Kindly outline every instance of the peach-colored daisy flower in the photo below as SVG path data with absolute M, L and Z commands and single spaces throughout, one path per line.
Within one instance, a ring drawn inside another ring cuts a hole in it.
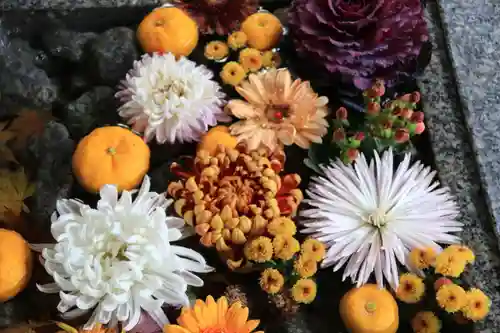
M 227 111 L 241 120 L 230 126 L 231 134 L 237 137 L 239 142 L 245 143 L 249 150 L 257 149 L 262 145 L 274 150 L 283 145 L 289 145 L 296 144 L 305 149 L 309 148 L 312 142 L 321 143 L 323 135 L 327 133 L 328 124 L 325 118 L 328 112 L 327 105 L 328 99 L 315 93 L 312 89 L 309 82 L 298 79 L 293 82 L 289 69 L 272 69 L 254 74 L 250 74 L 249 78 L 235 89 L 246 100 L 230 100 L 227 106 Z

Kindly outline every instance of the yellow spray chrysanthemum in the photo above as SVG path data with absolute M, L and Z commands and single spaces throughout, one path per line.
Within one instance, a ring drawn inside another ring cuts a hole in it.
M 246 76 L 246 72 L 244 68 L 238 63 L 234 61 L 233 61 L 226 63 L 222 69 L 220 76 L 222 80 L 225 84 L 227 84 L 235 86 L 239 85 L 245 78 Z
M 295 235 L 296 231 L 296 226 L 294 222 L 289 218 L 285 217 L 277 217 L 279 218 L 275 218 L 268 224 L 267 229 L 270 234 L 274 236 L 280 235 L 287 236 L 291 236 Z
M 284 284 L 284 278 L 282 274 L 276 269 L 272 268 L 268 268 L 263 271 L 260 278 L 259 283 L 262 289 L 266 292 L 270 294 L 274 294 L 279 292 L 282 288 Z
M 294 268 L 297 273 L 300 277 L 305 278 L 312 277 L 317 271 L 317 262 L 312 258 L 305 256 L 302 255 L 294 261 Z
M 412 250 L 409 255 L 410 263 L 414 268 L 419 269 L 425 269 L 429 267 L 434 264 L 436 257 L 436 251 L 432 248 L 428 247 L 423 249 L 419 248 Z
M 228 43 L 230 48 L 234 50 L 237 50 L 242 48 L 246 46 L 248 39 L 246 34 L 242 31 L 238 31 L 231 33 L 228 38 Z
M 410 303 L 410 304 L 419 302 L 423 296 L 425 292 L 425 285 L 422 279 L 416 275 L 411 273 L 405 273 L 400 276 L 399 286 L 396 292 L 397 298 L 406 303 Z
M 301 247 L 301 253 L 303 256 L 307 256 L 317 261 L 317 262 L 322 261 L 324 257 L 326 252 L 325 247 L 323 243 L 317 240 L 312 238 L 307 238 L 303 243 Z
M 262 67 L 262 56 L 259 50 L 258 50 L 251 48 L 246 48 L 239 52 L 239 61 L 240 63 L 246 71 L 255 72 L 261 69 Z
M 302 278 L 296 282 L 291 291 L 292 297 L 296 302 L 301 303 L 309 304 L 315 299 L 317 291 L 317 285 L 312 279 Z
M 475 256 L 472 250 L 466 246 L 462 245 L 451 245 L 446 248 L 443 252 L 456 256 L 466 261 L 466 263 L 470 264 L 474 262 L 475 258 Z
M 262 53 L 262 58 L 263 66 L 266 67 L 271 67 L 275 68 L 279 67 L 281 63 L 281 59 L 279 55 L 279 53 L 271 51 L 266 51 Z
M 459 256 L 452 253 L 447 252 L 443 251 L 437 257 L 435 261 L 435 272 L 445 276 L 455 277 L 459 277 L 463 272 L 465 268 L 466 264 L 466 260 Z
M 204 55 L 207 59 L 214 60 L 221 60 L 227 57 L 229 53 L 229 48 L 227 44 L 221 41 L 212 41 L 208 43 L 207 43 L 204 50 Z
M 462 309 L 466 304 L 467 299 L 465 290 L 461 286 L 454 284 L 449 284 L 440 287 L 436 294 L 436 299 L 439 306 L 447 312 L 452 313 L 456 312 Z
M 413 328 L 414 333 L 439 333 L 441 328 L 441 322 L 437 316 L 433 312 L 429 311 L 423 311 L 417 313 L 411 322 L 412 330 Z
M 489 298 L 479 289 L 475 288 L 471 288 L 466 294 L 466 303 L 462 310 L 463 315 L 468 319 L 473 321 L 477 321 L 481 320 L 485 318 L 489 312 L 491 303 Z
M 247 259 L 253 261 L 260 263 L 263 263 L 272 259 L 273 253 L 273 243 L 270 238 L 262 236 L 257 238 L 246 243 L 244 250 L 244 254 Z
M 296 253 L 300 250 L 300 245 L 298 241 L 292 236 L 277 235 L 273 240 L 272 243 L 274 250 L 275 257 L 279 259 L 286 260 L 290 260 L 294 255 Z

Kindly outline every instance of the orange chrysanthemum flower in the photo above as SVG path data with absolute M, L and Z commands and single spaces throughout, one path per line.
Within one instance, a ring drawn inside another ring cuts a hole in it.
M 208 296 L 205 301 L 197 299 L 195 305 L 191 308 L 184 308 L 177 320 L 178 325 L 166 325 L 163 333 L 249 333 L 253 332 L 259 324 L 260 320 L 248 320 L 249 308 L 245 307 L 238 301 L 229 306 L 227 299 L 221 296 L 216 302 L 212 296 Z M 263 333 L 263 331 L 258 331 L 257 333 Z
M 244 81 L 235 89 L 247 101 L 239 100 L 230 100 L 227 106 L 228 112 L 241 120 L 231 126 L 231 133 L 237 137 L 240 142 L 244 142 L 250 150 L 257 149 L 262 145 L 274 151 L 280 146 L 296 144 L 305 149 L 309 148 L 312 142 L 321 143 L 323 135 L 327 133 L 328 124 L 325 118 L 328 112 L 327 105 L 328 101 L 327 97 L 321 97 L 313 91 L 308 81 L 293 80 L 288 69 L 273 69 L 255 74 L 250 74 L 249 79 Z

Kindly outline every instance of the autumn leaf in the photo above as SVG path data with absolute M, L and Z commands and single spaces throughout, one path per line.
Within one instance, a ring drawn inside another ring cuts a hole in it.
M 6 169 L 0 169 L 0 220 L 4 221 L 8 223 L 14 220 L 13 218 L 19 217 L 23 211 L 25 212 L 29 212 L 28 207 L 24 204 L 24 200 L 29 197 L 34 193 L 35 188 L 34 184 L 29 183 L 27 177 L 22 168 L 15 171 L 13 171 Z
M 38 136 L 42 134 L 45 126 L 49 121 L 55 119 L 50 111 L 37 111 L 26 109 L 19 113 L 19 115 L 13 120 L 8 128 L 8 131 L 13 133 L 12 143 L 14 150 L 18 150 L 25 149 L 29 139 L 33 136 Z
M 8 122 L 4 122 L 0 123 L 0 163 L 1 161 L 10 162 L 14 162 L 18 163 L 11 149 L 7 146 L 7 142 L 13 139 L 15 135 L 14 133 L 6 129 L 7 127 Z

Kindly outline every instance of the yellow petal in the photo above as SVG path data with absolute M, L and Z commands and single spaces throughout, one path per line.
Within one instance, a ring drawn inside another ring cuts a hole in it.
M 192 310 L 183 310 L 180 316 L 177 320 L 177 322 L 191 332 L 199 332 L 200 328 Z
M 196 331 L 190 331 L 178 325 L 165 325 L 163 331 L 165 333 L 189 333 L 198 332 Z
M 240 333 L 250 333 L 259 325 L 260 321 L 261 320 L 249 320 L 245 325 L 243 331 Z
M 194 308 L 193 307 L 195 317 L 197 321 L 200 328 L 204 328 L 208 326 L 206 312 L 206 307 L 205 302 L 202 302 L 204 301 L 197 299 L 199 300 L 196 300 Z
M 207 325 L 213 326 L 217 324 L 218 317 L 217 316 L 217 305 L 214 299 L 210 294 L 206 299 L 206 309 Z
M 227 325 L 230 330 L 234 332 L 239 332 L 244 326 L 248 318 L 249 311 L 247 307 L 242 307 L 240 302 L 235 302 L 231 307 L 228 312 L 227 321 Z
M 225 325 L 226 319 L 226 314 L 228 310 L 228 302 L 226 297 L 223 296 L 219 298 L 217 302 L 217 307 L 218 321 L 219 325 Z

